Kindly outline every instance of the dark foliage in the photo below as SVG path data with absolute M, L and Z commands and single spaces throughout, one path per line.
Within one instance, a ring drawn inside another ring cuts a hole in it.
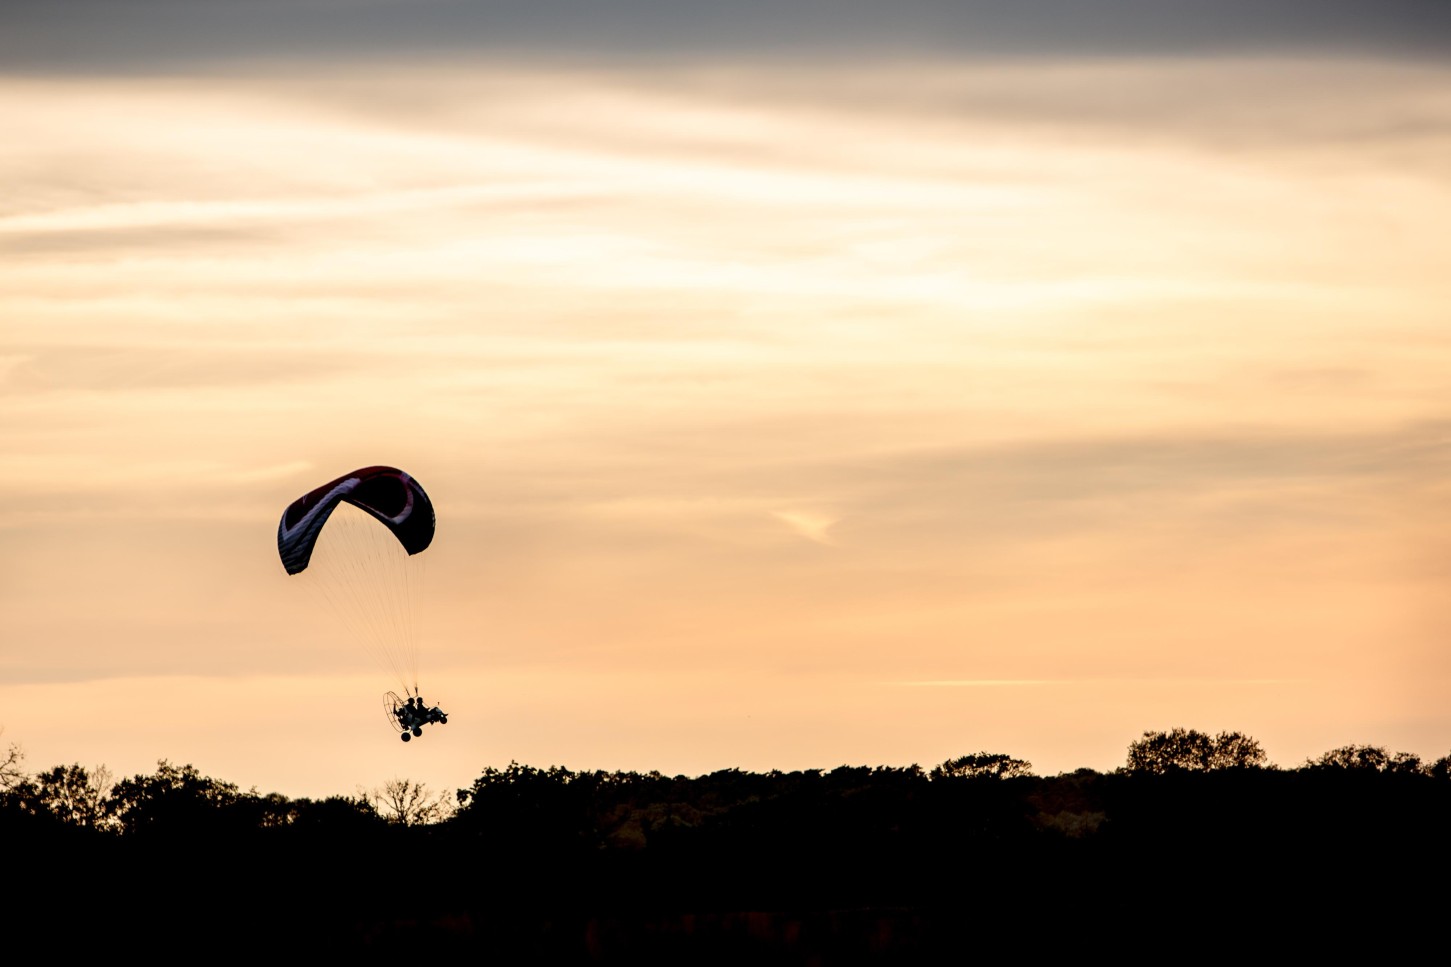
M 1381 746 L 1348 745 L 1327 752 L 1307 762 L 1306 768 L 1353 770 L 1407 774 L 1417 774 L 1424 771 L 1419 757 L 1408 753 L 1390 753 Z
M 1019 760 L 979 753 L 934 768 L 857 767 L 757 774 L 732 769 L 696 777 L 509 766 L 482 772 L 448 821 L 418 826 L 383 820 L 366 799 L 293 800 L 250 792 L 169 763 L 116 784 L 105 806 L 109 822 L 87 820 L 85 771 L 73 766 L 17 781 L 0 798 L 0 834 L 22 890 L 10 910 L 18 924 L 45 925 L 52 937 L 131 936 L 145 923 L 158 943 L 295 957 L 314 949 L 330 956 L 403 952 L 484 957 L 500 962 L 733 963 L 912 963 L 973 951 L 1072 952 L 1111 927 L 1149 949 L 1233 948 L 1270 920 L 1270 910 L 1329 916 L 1353 908 L 1359 922 L 1413 923 L 1440 901 L 1417 884 L 1451 860 L 1451 787 L 1443 763 L 1411 770 L 1399 759 L 1337 752 L 1300 768 L 1184 768 L 1033 777 Z
M 1178 771 L 1203 772 L 1227 769 L 1260 768 L 1266 765 L 1267 757 L 1257 741 L 1238 732 L 1222 732 L 1213 736 L 1191 729 L 1175 728 L 1166 732 L 1147 732 L 1129 747 L 1126 769 L 1131 772 L 1162 774 Z

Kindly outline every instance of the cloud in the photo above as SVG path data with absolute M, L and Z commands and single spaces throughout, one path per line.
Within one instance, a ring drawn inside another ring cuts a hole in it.
M 1032 679 L 1006 680 L 1002 679 L 914 681 L 891 683 L 910 687 L 979 688 L 1057 686 L 1092 689 L 1100 689 L 1124 684 L 1182 686 L 1190 685 L 1203 686 L 1212 684 L 1227 685 L 1270 686 L 1302 684 L 1312 679 L 1228 679 L 1218 680 L 1197 677 L 1177 679 L 1158 679 L 1126 678 L 1110 681 L 1091 679 Z
M 176 348 L 152 345 L 100 345 L 80 346 L 32 345 L 24 355 L 9 358 L 0 370 L 0 395 L 29 396 L 74 393 L 111 395 L 113 405 L 125 405 L 124 397 L 187 390 L 258 389 L 269 385 L 314 382 L 387 365 L 374 354 L 362 352 L 311 352 L 290 348 L 257 348 L 231 345 Z
M 1040 679 L 1020 679 L 1016 680 L 991 679 L 987 680 L 953 680 L 931 681 L 914 681 L 893 683 L 910 686 L 941 687 L 1017 687 L 1074 684 L 1082 683 L 1062 680 Z
M 773 511 L 772 516 L 784 523 L 796 534 L 810 541 L 829 546 L 835 543 L 828 532 L 832 526 L 838 522 L 841 518 L 808 511 Z

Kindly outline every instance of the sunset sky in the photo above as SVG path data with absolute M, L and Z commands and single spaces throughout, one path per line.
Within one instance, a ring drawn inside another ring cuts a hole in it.
M 32 770 L 74 762 L 132 776 L 165 759 L 258 791 L 324 797 L 407 777 L 448 792 L 505 763 L 681 772 L 923 764 L 982 750 L 1025 758 L 1041 773 L 1116 766 L 1143 730 L 1246 731 L 1282 766 L 1351 742 L 1439 757 L 1451 750 L 1451 7 L 1433 2 L 1018 2 L 466 3 L 461 0 L 6 0 L 0 26 L 0 745 L 19 744 Z M 398 684 L 276 555 L 276 522 L 286 504 L 326 480 L 370 463 L 404 467 L 433 496 L 439 523 L 416 613 L 423 693 L 451 717 L 405 746 L 384 723 L 379 697 Z

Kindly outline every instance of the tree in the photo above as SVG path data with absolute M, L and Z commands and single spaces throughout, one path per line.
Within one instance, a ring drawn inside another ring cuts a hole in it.
M 1215 770 L 1246 768 L 1265 768 L 1268 764 L 1267 756 L 1257 740 L 1237 732 L 1221 732 L 1212 739 L 1208 769 Z
M 1418 774 L 1424 772 L 1420 757 L 1412 753 L 1398 752 L 1393 755 L 1387 771 L 1399 774 Z
M 1237 768 L 1260 768 L 1266 765 L 1267 757 L 1257 741 L 1238 732 L 1222 732 L 1214 736 L 1199 731 L 1175 728 L 1167 732 L 1144 732 L 1142 738 L 1129 746 L 1126 770 L 1132 773 L 1162 774 L 1179 771 L 1207 771 Z
M 1308 768 L 1333 769 L 1409 774 L 1422 772 L 1421 759 L 1414 754 L 1402 752 L 1391 754 L 1382 746 L 1347 745 L 1327 752 L 1306 762 Z
M 598 843 L 594 793 L 600 788 L 600 774 L 576 773 L 560 765 L 542 769 L 511 762 L 502 769 L 487 767 L 468 790 L 458 790 L 459 807 L 451 825 L 463 829 L 505 831 L 509 848 L 522 852 L 556 852 L 594 846 Z M 701 779 L 708 784 L 715 779 L 728 788 L 739 782 L 737 770 L 726 770 Z
M 149 830 L 174 834 L 184 834 L 200 826 L 217 824 L 238 800 L 238 786 L 203 776 L 190 764 L 178 768 L 161 759 L 156 774 L 135 776 L 114 784 L 110 800 L 110 811 L 125 833 L 134 833 Z
M 291 803 L 292 819 L 291 825 L 311 831 L 328 831 L 350 834 L 372 829 L 381 821 L 370 799 L 361 793 L 358 797 L 332 796 L 316 801 L 304 798 Z
M 0 795 L 7 794 L 16 788 L 26 778 L 22 765 L 24 758 L 24 753 L 16 743 L 10 743 L 6 755 L 0 759 Z
M 933 768 L 929 775 L 932 780 L 952 778 L 981 778 L 1006 779 L 1032 775 L 1030 762 L 999 753 L 980 752 L 948 760 Z
M 408 826 L 436 823 L 449 818 L 455 808 L 447 795 L 430 793 L 424 784 L 396 778 L 386 782 L 382 787 L 363 794 L 364 798 L 371 803 L 379 814 L 388 821 Z
M 90 772 L 77 764 L 68 766 L 58 766 L 37 775 L 27 785 L 28 797 L 36 810 L 47 812 L 66 824 L 90 828 L 107 828 L 114 823 L 109 811 L 111 791 L 114 785 L 111 774 L 103 765 Z

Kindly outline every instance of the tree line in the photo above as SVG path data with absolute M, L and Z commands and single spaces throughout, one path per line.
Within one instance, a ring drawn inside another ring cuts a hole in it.
M 650 772 L 576 772 L 556 765 L 544 769 L 513 763 L 503 768 L 487 767 L 471 786 L 448 795 L 407 779 L 392 780 L 380 787 L 314 800 L 241 789 L 235 784 L 203 775 L 193 766 L 159 761 L 155 772 L 118 779 L 104 766 L 59 765 L 32 774 L 24 768 L 25 751 L 12 742 L 0 760 L 0 805 L 8 816 L 24 815 L 64 825 L 124 835 L 143 835 L 170 827 L 189 828 L 214 820 L 233 829 L 336 826 L 466 824 L 479 813 L 546 812 L 559 790 L 570 789 L 569 799 L 590 802 L 591 821 L 609 826 L 619 841 L 644 843 L 650 830 L 687 826 L 730 805 L 782 796 L 790 790 L 853 783 L 897 789 L 958 780 L 1038 780 L 1030 762 L 1002 753 L 979 752 L 950 759 L 933 767 L 851 767 L 757 774 L 731 769 L 693 778 Z M 1147 731 L 1128 747 L 1125 765 L 1105 775 L 1086 768 L 1051 779 L 1078 783 L 1091 776 L 1167 776 L 1242 770 L 1309 773 L 1336 771 L 1451 779 L 1451 754 L 1427 763 L 1416 755 L 1365 744 L 1335 748 L 1287 770 L 1271 763 L 1258 740 L 1238 732 L 1210 733 L 1175 727 L 1166 731 Z M 627 802 L 638 810 L 625 820 Z
M 1249 735 L 1178 729 L 1142 733 L 1118 769 L 1037 776 L 1028 760 L 981 751 L 931 766 L 857 766 L 757 773 L 730 768 L 698 776 L 509 765 L 487 768 L 467 787 L 444 796 L 408 780 L 315 800 L 259 793 L 162 760 L 154 772 L 114 780 L 104 768 L 55 767 L 32 774 L 15 744 L 0 761 L 0 835 L 9 868 L 24 871 L 34 903 L 105 879 L 124 884 L 87 912 L 117 924 L 163 909 L 174 928 L 214 936 L 309 936 L 330 950 L 426 949 L 497 955 L 511 961 L 739 962 L 789 950 L 786 962 L 825 962 L 880 948 L 905 962 L 955 949 L 961 931 L 1053 924 L 1054 936 L 1128 915 L 1177 924 L 1193 910 L 1309 903 L 1406 920 L 1421 896 L 1411 886 L 1451 859 L 1451 755 L 1430 762 L 1377 746 L 1344 746 L 1287 768 L 1275 767 Z

